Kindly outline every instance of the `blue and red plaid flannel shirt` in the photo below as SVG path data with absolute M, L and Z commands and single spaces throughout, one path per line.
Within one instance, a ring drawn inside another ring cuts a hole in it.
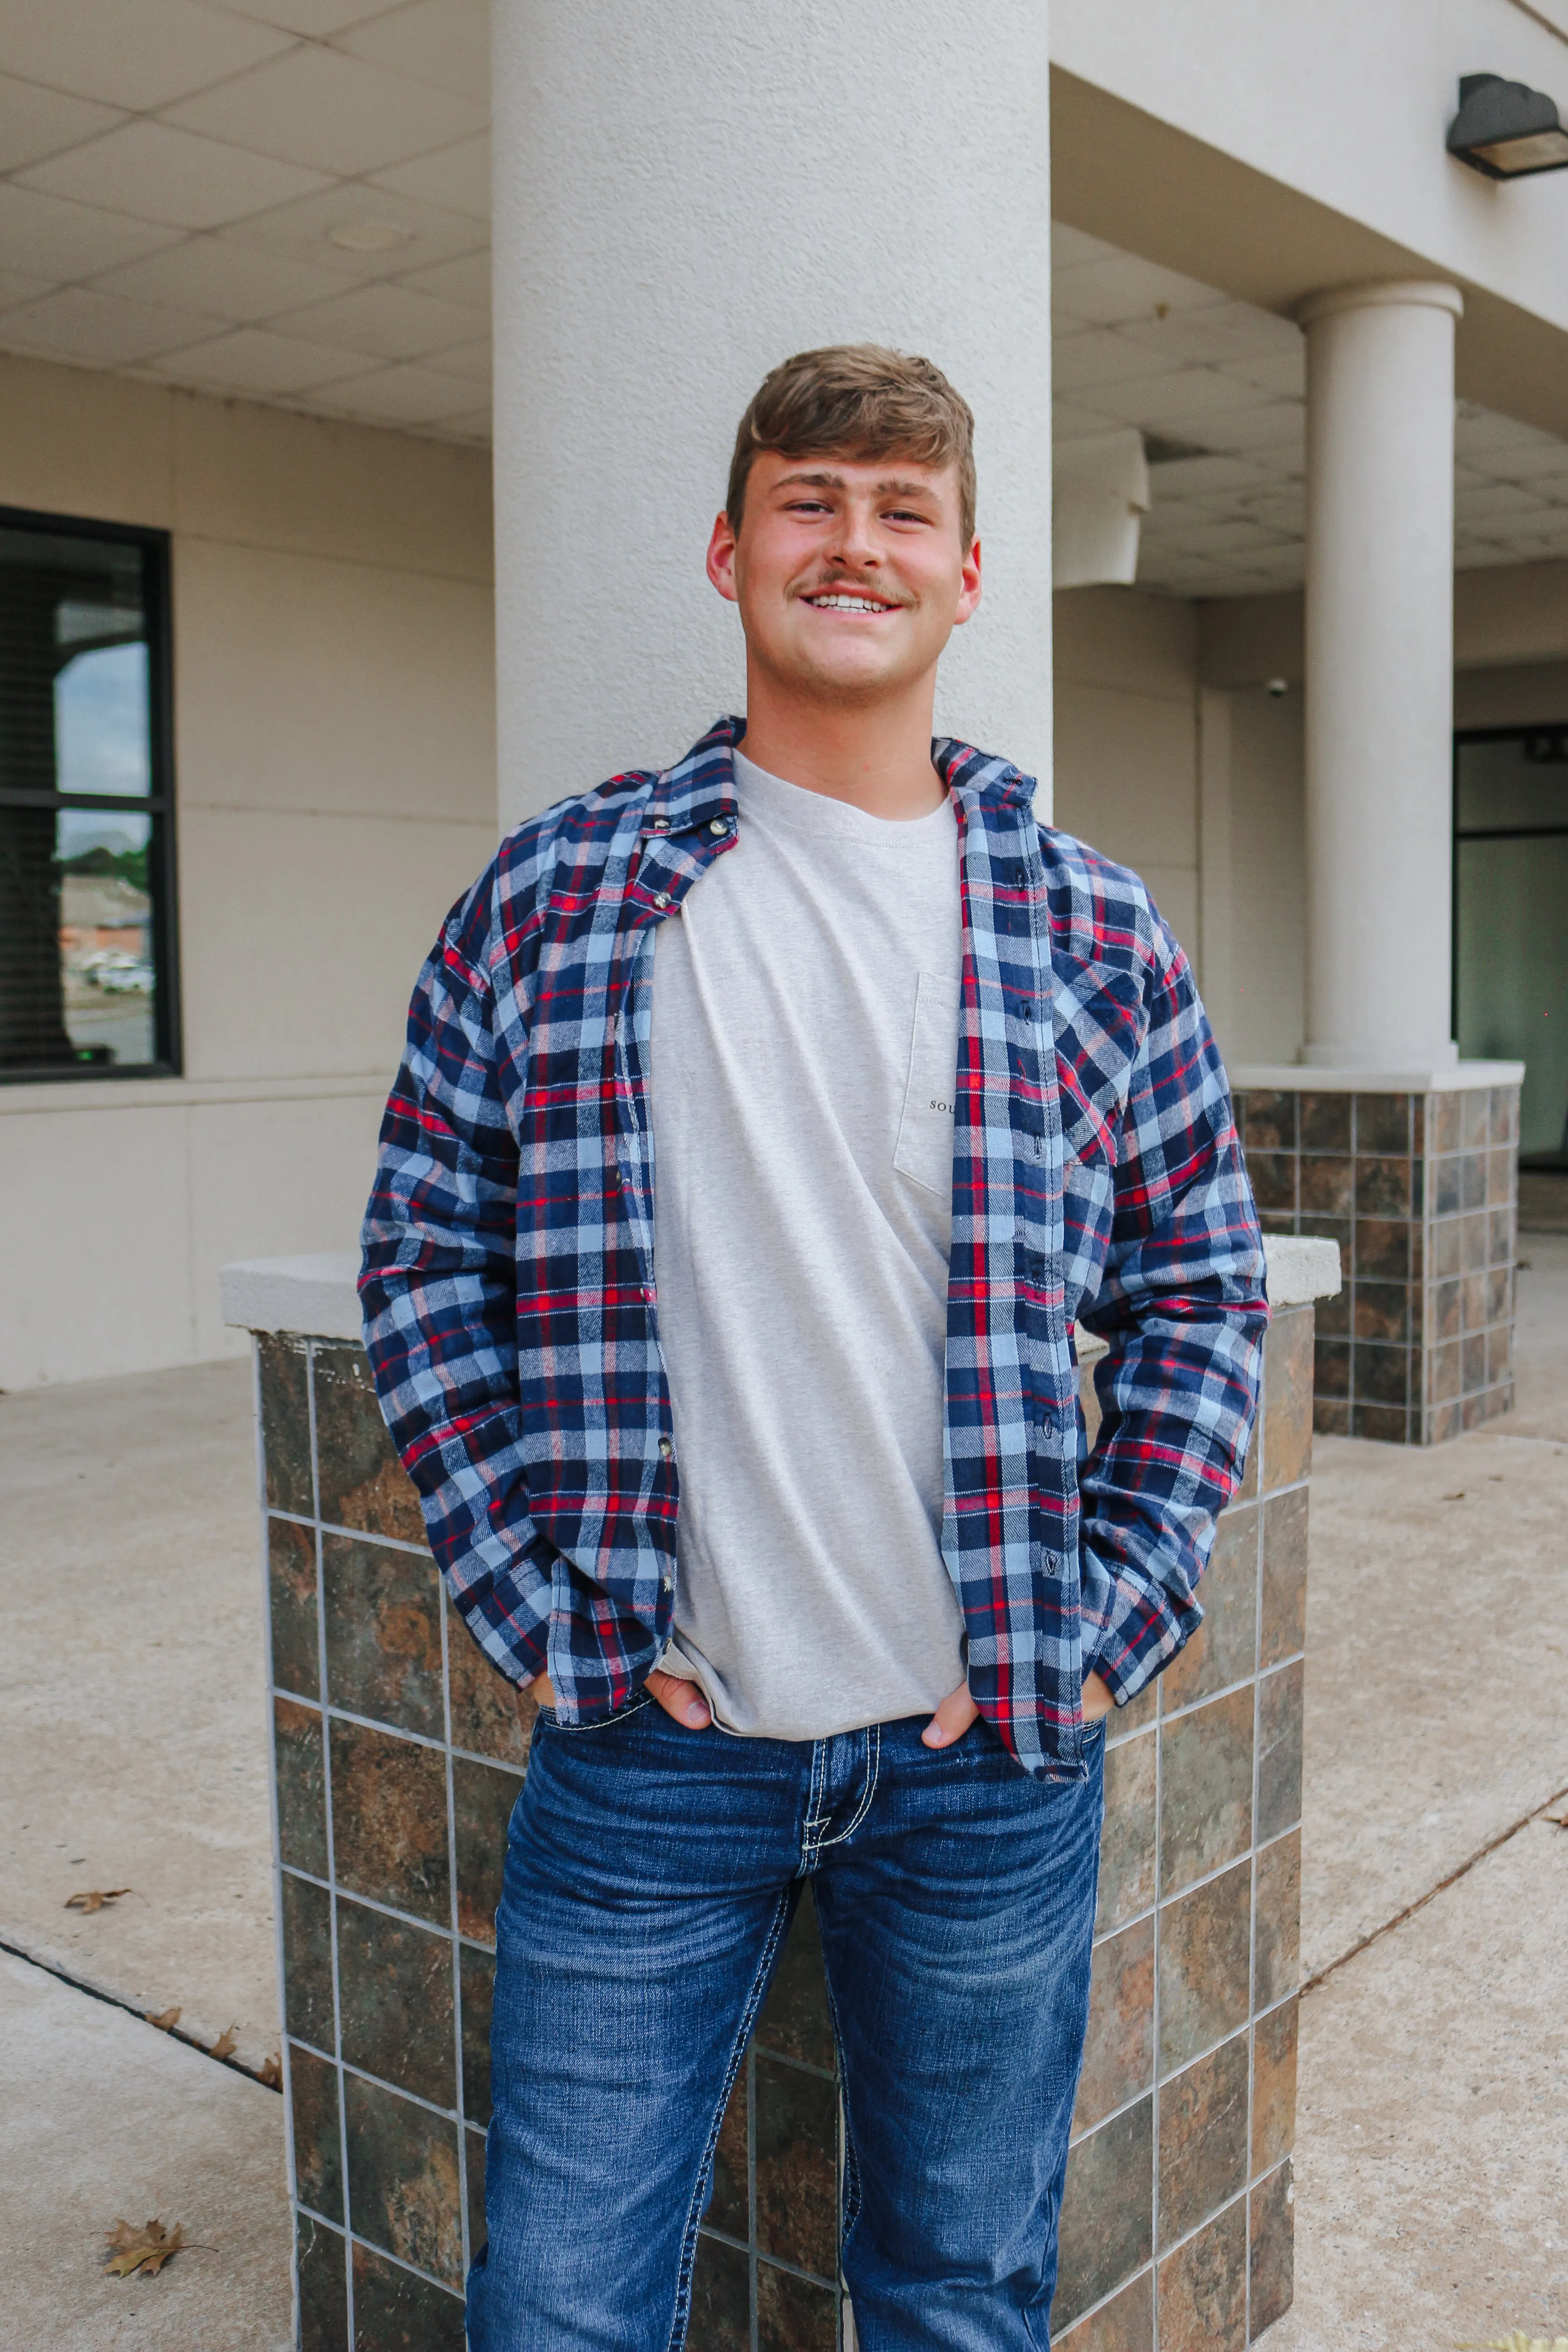
M 1255 1411 L 1266 1308 L 1262 1247 L 1219 1055 L 1183 955 L 1135 877 L 1032 816 L 1033 781 L 999 759 L 947 740 L 933 748 L 959 817 L 963 940 L 945 1384 L 943 1555 L 963 1608 L 972 1695 L 1021 1764 L 1039 1774 L 1081 1770 L 1080 1683 L 1092 1666 L 1125 1702 L 1173 1656 L 1201 1621 L 1193 1591 L 1241 1467 Z M 628 773 L 520 825 L 448 919 L 416 986 L 363 1237 L 365 1341 L 389 1429 L 421 1496 L 431 1545 L 466 1622 L 494 1664 L 520 1685 L 548 1669 L 563 1721 L 593 1722 L 625 1704 L 663 1654 L 674 1612 L 679 1480 L 658 1331 L 648 1064 L 654 935 L 738 836 L 731 752 L 744 722 L 723 719 L 668 772 Z M 1093 1452 L 1082 1462 L 1073 1321 L 1109 1342 L 1095 1373 L 1104 1415 Z

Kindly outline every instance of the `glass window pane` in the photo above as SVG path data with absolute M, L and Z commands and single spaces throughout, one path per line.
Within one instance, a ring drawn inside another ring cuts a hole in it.
M 0 807 L 0 1069 L 12 1076 L 29 1068 L 145 1066 L 157 1057 L 157 981 L 154 960 L 153 875 L 157 819 L 138 811 Z
M 142 551 L 136 545 L 8 527 L 0 529 L 0 790 L 95 792 L 145 796 L 152 788 L 149 680 Z
M 1568 824 L 1568 729 L 1532 730 L 1502 740 L 1459 742 L 1457 747 L 1457 828 L 1462 834 L 1480 830 L 1520 830 Z

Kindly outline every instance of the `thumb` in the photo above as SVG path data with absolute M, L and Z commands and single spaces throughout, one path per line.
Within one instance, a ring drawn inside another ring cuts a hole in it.
M 948 1747 L 959 1739 L 975 1720 L 979 1711 L 965 1683 L 949 1693 L 940 1704 L 922 1735 L 922 1743 L 933 1748 Z

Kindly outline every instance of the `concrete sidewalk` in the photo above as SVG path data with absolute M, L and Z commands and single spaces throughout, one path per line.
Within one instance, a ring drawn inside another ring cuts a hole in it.
M 1299 2128 L 1297 2307 L 1268 2339 L 1280 2352 L 1431 2352 L 1524 2329 L 1568 2333 L 1568 2168 L 1562 2137 L 1568 1986 L 1568 1833 L 1542 1821 L 1505 1834 L 1568 1783 L 1568 1235 L 1530 1234 L 1521 1244 L 1519 1409 L 1508 1423 L 1430 1453 L 1321 1440 L 1313 1499 L 1303 1905 L 1304 1996 Z M 205 2043 L 236 2022 L 240 2058 L 258 2066 L 277 2048 L 261 1675 L 261 1598 L 247 1369 L 232 1364 L 0 1399 L 0 1599 L 8 1632 L 0 1680 L 0 1937 L 145 2011 L 171 2009 Z M 22 2258 L 0 2274 L 0 2341 L 29 2351 L 271 2352 L 288 2343 L 289 2307 L 280 2099 L 148 2027 L 14 1961 L 0 1971 L 0 2147 Z M 183 2253 L 157 2280 L 104 2280 L 100 2240 L 120 2216 L 163 2219 L 217 2251 Z M 63 1907 L 75 1890 L 126 1885 L 134 1892 L 89 1917 Z

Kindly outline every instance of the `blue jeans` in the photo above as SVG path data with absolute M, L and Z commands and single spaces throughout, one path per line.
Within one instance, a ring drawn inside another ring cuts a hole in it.
M 983 1721 L 945 1752 L 921 1745 L 922 1717 L 800 1744 L 685 1729 L 647 1698 L 598 1727 L 566 1729 L 542 1716 L 511 1824 L 498 1929 L 486 2198 L 489 2244 L 468 2276 L 470 2352 L 678 2352 L 687 2326 L 696 2239 L 723 2109 L 805 1876 L 812 1880 L 838 2046 L 848 2143 L 841 2254 L 862 2352 L 1046 2352 L 1068 2133 L 1085 2032 L 1102 1804 L 1103 1737 L 1089 1740 L 1087 1779 L 1037 1781 L 1017 1768 Z

